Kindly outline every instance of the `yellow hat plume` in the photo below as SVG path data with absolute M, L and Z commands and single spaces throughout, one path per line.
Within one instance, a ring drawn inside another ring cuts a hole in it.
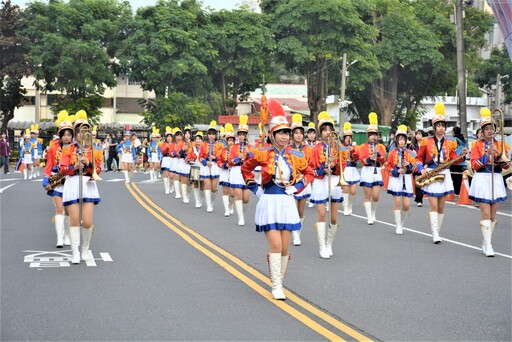
M 369 123 L 372 125 L 378 125 L 378 118 L 376 113 L 375 112 L 371 112 L 371 114 L 370 112 L 368 116 L 369 120 Z

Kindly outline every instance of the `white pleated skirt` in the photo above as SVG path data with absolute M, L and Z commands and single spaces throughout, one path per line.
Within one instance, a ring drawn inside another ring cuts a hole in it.
M 293 196 L 284 194 L 263 194 L 259 200 L 256 207 L 255 221 L 256 225 L 256 231 L 261 232 L 272 230 L 285 230 L 292 231 L 299 230 L 301 226 L 300 218 L 298 212 Z
M 166 171 L 170 171 L 171 169 L 171 160 L 172 158 L 168 156 L 164 156 L 162 159 L 161 164 L 161 170 Z
M 344 178 L 346 182 L 350 185 L 359 183 L 361 178 L 358 170 L 357 167 L 351 166 L 347 166 L 344 170 Z
M 387 191 L 387 193 L 396 196 L 414 197 L 413 188 L 413 183 L 411 174 L 400 175 L 397 177 L 395 177 L 390 174 Z M 404 182 L 405 178 L 405 191 L 403 188 Z
M 216 163 L 212 162 L 212 166 L 203 166 L 201 163 L 200 175 L 201 179 L 210 179 L 219 178 L 220 175 L 219 168 Z
M 149 162 L 156 163 L 160 162 L 159 156 L 158 152 L 152 152 L 150 156 Z
M 231 188 L 236 188 L 247 189 L 246 185 L 241 172 L 241 166 L 234 166 L 230 169 L 229 178 L 229 183 Z
M 230 169 L 221 169 L 223 168 L 219 169 L 219 183 L 221 186 L 225 186 L 229 187 L 230 186 L 229 179 L 230 173 Z
M 133 155 L 130 153 L 123 153 L 121 157 L 121 162 L 128 163 L 132 163 L 134 162 Z
M 442 197 L 454 193 L 453 183 L 449 169 L 445 169 L 439 173 L 445 175 L 444 181 L 440 182 L 434 182 L 421 188 L 425 194 L 434 197 Z M 430 171 L 433 169 L 428 169 L 426 170 Z
M 293 195 L 295 199 L 295 200 L 299 200 L 306 199 L 311 197 L 312 190 L 312 186 L 310 182 L 299 194 L 295 195 Z
M 169 172 L 170 171 L 174 173 L 178 173 L 178 164 L 179 158 L 175 157 L 171 157 L 170 168 Z
M 180 158 L 177 163 L 177 173 L 181 176 L 183 176 L 188 177 L 190 173 L 190 165 L 185 162 L 185 159 L 181 158 Z
M 491 179 L 491 173 L 476 172 L 473 178 L 469 192 L 469 199 L 481 203 L 493 204 L 507 200 L 507 196 L 502 174 L 500 173 L 493 173 Z M 494 199 L 493 196 L 492 186 L 494 186 Z M 494 184 L 491 183 L 493 178 Z
M 26 164 L 33 164 L 33 159 L 31 154 L 24 154 L 23 157 L 23 163 Z
M 324 176 L 324 179 L 315 179 L 312 186 L 312 191 L 310 199 L 310 203 L 320 204 L 328 202 L 328 188 L 329 190 L 328 182 L 329 184 L 328 176 Z M 330 180 L 330 192 L 331 202 L 335 202 L 340 203 L 343 201 L 342 188 L 341 186 L 336 186 L 339 182 L 339 176 L 333 175 Z
M 384 185 L 382 177 L 381 168 L 378 167 L 376 168 L 372 166 L 363 166 L 361 170 L 361 175 L 360 186 L 372 187 L 375 186 L 382 186 Z M 376 169 L 376 173 L 374 173 L 375 171 Z
M 65 183 L 63 187 L 63 205 L 68 206 L 74 204 L 79 203 L 80 197 L 80 191 L 79 186 L 80 184 L 78 175 L 67 177 Z M 90 177 L 88 176 L 83 176 L 82 179 L 83 188 L 82 186 L 83 193 L 82 197 L 84 203 L 94 203 L 95 205 L 101 202 L 96 181 L 89 181 Z

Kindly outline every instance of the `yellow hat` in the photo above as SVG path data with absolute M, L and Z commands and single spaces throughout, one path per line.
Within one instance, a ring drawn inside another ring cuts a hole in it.
M 181 129 L 179 127 L 175 127 L 173 130 L 174 135 L 176 135 L 178 133 L 182 133 Z
M 226 139 L 229 138 L 235 138 L 234 129 L 231 123 L 226 123 L 225 126 L 225 131 Z
M 31 129 L 29 128 L 28 127 L 25 131 L 25 138 L 30 138 Z
M 97 135 L 97 125 L 95 125 L 94 127 L 93 125 L 92 134 L 93 135 Z
M 152 128 L 151 138 L 158 138 L 160 137 L 159 130 L 159 129 L 154 126 Z
M 376 113 L 375 112 L 371 112 L 368 116 L 369 120 L 369 125 L 366 131 L 368 133 L 378 133 L 378 118 Z
M 64 110 L 63 110 L 58 113 L 56 122 L 55 123 L 58 129 L 58 133 L 65 129 L 69 129 L 73 132 L 73 125 L 71 120 L 70 119 L 68 112 Z
M 39 134 L 39 125 L 37 124 L 33 124 L 35 125 L 31 125 L 30 132 L 31 133 Z
M 482 108 L 480 111 L 481 120 L 480 121 L 480 128 L 482 128 L 486 125 L 492 123 L 491 112 L 488 108 Z
M 343 136 L 347 136 L 348 135 L 352 136 L 353 134 L 352 130 L 351 129 L 351 124 L 350 122 L 346 122 L 344 123 L 343 132 Z
M 318 127 L 319 131 L 322 125 L 328 124 L 332 125 L 334 128 L 334 122 L 330 116 L 329 112 L 323 111 L 319 113 L 318 118 Z
M 445 115 L 445 107 L 443 103 L 436 103 L 434 107 L 434 111 L 435 111 L 433 120 L 432 121 L 432 125 L 436 125 L 434 124 L 441 121 L 443 122 L 446 122 Z
M 173 134 L 173 130 L 170 126 L 166 126 L 165 132 L 165 136 L 170 135 L 172 136 Z
M 83 124 L 88 124 L 87 113 L 83 110 L 79 110 L 75 115 L 74 127 L 76 128 L 78 125 Z
M 406 136 L 407 139 L 407 126 L 405 125 L 399 125 L 395 134 L 395 138 L 396 137 L 401 134 L 402 135 Z
M 307 132 L 311 131 L 312 130 L 316 132 L 316 130 L 314 122 L 309 122 Z
M 296 128 L 300 128 L 304 129 L 302 122 L 302 115 L 297 113 L 292 115 L 292 122 L 290 127 L 293 131 Z
M 203 138 L 203 132 L 201 131 L 199 131 L 195 133 L 194 138 L 199 136 L 199 137 Z
M 247 126 L 248 120 L 248 115 L 241 115 L 239 118 L 239 126 L 237 132 L 237 133 L 241 132 L 245 132 L 248 133 L 249 129 L 248 124 Z
M 191 127 L 188 125 L 186 125 L 183 130 L 184 132 L 188 130 L 191 131 Z
M 225 136 L 225 129 L 222 125 L 219 130 L 220 136 L 223 137 Z
M 210 123 L 209 128 L 208 126 L 208 130 L 215 130 L 217 133 L 217 122 L 214 120 L 213 119 Z

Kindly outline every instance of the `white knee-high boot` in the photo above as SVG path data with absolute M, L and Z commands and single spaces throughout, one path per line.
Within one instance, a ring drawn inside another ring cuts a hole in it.
M 349 198 L 348 205 L 349 213 L 351 216 L 353 209 L 353 205 L 355 197 L 355 195 L 353 195 L 349 194 Z
M 330 257 L 333 256 L 332 244 L 333 244 L 337 230 L 338 230 L 339 226 L 338 224 L 330 224 L 327 230 L 326 247 L 327 252 Z
M 368 201 L 369 202 L 364 202 L 365 211 L 367 216 L 367 221 L 368 225 L 373 225 L 374 221 L 373 222 L 372 209 L 372 202 Z
M 377 211 L 378 202 L 372 201 L 371 202 L 371 209 L 372 219 L 375 223 L 376 219 L 376 209 Z
M 270 279 L 272 284 L 272 290 L 271 292 L 274 299 L 279 300 L 286 300 L 282 286 L 281 265 L 282 256 L 281 258 L 281 253 L 267 253 L 267 259 L 269 270 Z
M 175 198 L 177 199 L 181 199 L 182 197 L 181 192 L 181 188 L 179 180 L 173 180 L 174 187 L 175 191 Z
M 230 202 L 229 207 L 230 211 L 230 215 L 233 215 L 234 213 L 235 208 L 234 207 L 234 197 L 230 196 L 229 199 Z
M 489 220 L 481 220 L 480 222 L 480 226 L 483 238 L 482 247 L 482 252 L 488 257 L 494 257 L 494 253 L 493 248 L 491 243 L 492 239 L 493 227 L 493 223 Z
M 326 245 L 326 223 L 324 222 L 317 222 L 314 226 L 317 233 L 317 238 L 319 246 L 319 253 L 321 258 L 325 259 L 329 259 L 330 257 L 327 250 Z
M 189 203 L 188 186 L 187 184 L 183 184 L 182 182 L 181 186 L 181 190 L 183 202 L 187 204 Z
M 28 177 L 28 171 L 26 167 L 23 169 L 24 179 L 25 181 Z
M 55 229 L 57 237 L 57 241 L 56 246 L 58 248 L 62 248 L 64 244 L 64 234 L 65 216 L 61 214 L 56 214 L 54 218 L 55 220 Z
M 169 178 L 165 178 L 163 179 L 164 187 L 164 192 L 166 195 L 170 194 L 170 187 Z
M 401 210 L 401 225 L 402 229 L 404 228 L 404 224 L 405 220 L 409 215 L 409 210 L 405 211 L 406 210 Z
M 224 209 L 225 211 L 224 216 L 228 217 L 230 214 L 230 210 L 229 205 L 230 207 L 229 199 L 229 195 L 223 195 L 222 198 Z
M 70 246 L 71 242 L 70 241 L 69 224 L 69 216 L 65 216 L 64 223 L 64 236 L 63 241 L 65 246 Z
M 287 268 L 289 260 L 290 260 L 290 255 L 285 255 L 287 256 L 281 256 L 281 279 L 283 283 L 284 281 L 284 277 L 286 273 Z
M 401 210 L 394 210 L 395 228 L 395 232 L 397 235 L 401 235 L 403 234 L 402 219 Z
M 206 211 L 209 212 L 213 212 L 212 199 L 212 195 L 211 190 L 204 190 L 205 199 L 206 205 Z
M 168 180 L 169 188 L 169 194 L 175 193 L 174 192 L 174 186 L 173 182 L 171 178 L 166 177 L 164 178 Z
M 79 264 L 80 262 L 80 254 L 79 250 L 80 238 L 80 227 L 76 226 L 77 227 L 70 227 L 70 237 L 72 256 L 72 263 L 75 264 Z
M 300 239 L 301 232 L 302 226 L 303 228 L 304 217 L 302 217 L 301 219 L 300 217 L 301 224 L 301 228 L 298 230 L 292 231 L 293 242 L 294 246 L 300 246 L 301 244 L 301 237 Z
M 349 208 L 349 194 L 347 193 L 343 193 L 343 199 L 342 203 L 343 213 L 344 216 L 348 216 L 350 215 Z
M 238 216 L 238 224 L 239 226 L 243 226 L 245 225 L 244 214 L 244 208 L 242 200 L 235 200 L 234 204 L 235 204 L 236 211 Z
M 443 222 L 445 214 L 442 214 L 438 213 L 438 232 L 439 234 L 442 227 Z
M 202 207 L 201 194 L 201 190 L 198 188 L 194 188 L 195 207 L 196 208 L 200 208 Z
M 33 167 L 30 171 L 29 178 L 27 179 L 32 179 L 34 176 L 34 169 Z
M 93 228 L 87 228 L 83 227 L 81 232 L 82 234 L 82 260 L 86 261 L 89 260 L 90 256 L 89 245 L 90 247 L 90 242 L 93 232 Z
M 433 237 L 433 241 L 436 245 L 442 241 L 439 235 L 439 214 L 436 212 L 430 212 L 428 213 L 430 221 L 431 229 L 431 230 Z
M 128 183 L 126 184 L 130 183 L 130 177 L 128 171 L 123 171 L 125 178 L 125 183 Z

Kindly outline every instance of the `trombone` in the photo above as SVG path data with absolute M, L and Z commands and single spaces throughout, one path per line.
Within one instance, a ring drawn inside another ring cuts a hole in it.
M 500 155 L 498 159 L 500 163 L 507 163 L 511 161 L 507 156 L 505 149 L 504 123 L 504 113 L 501 109 L 497 108 L 492 111 L 491 119 L 491 123 L 492 127 L 495 132 L 493 134 L 495 138 L 496 135 L 500 134 L 500 142 L 501 148 Z M 495 167 L 494 154 L 493 152 L 491 163 L 491 192 L 492 196 L 491 197 L 493 203 L 494 201 L 494 171 Z M 495 115 L 496 112 L 499 116 L 498 119 Z M 492 141 L 494 142 L 494 137 Z

